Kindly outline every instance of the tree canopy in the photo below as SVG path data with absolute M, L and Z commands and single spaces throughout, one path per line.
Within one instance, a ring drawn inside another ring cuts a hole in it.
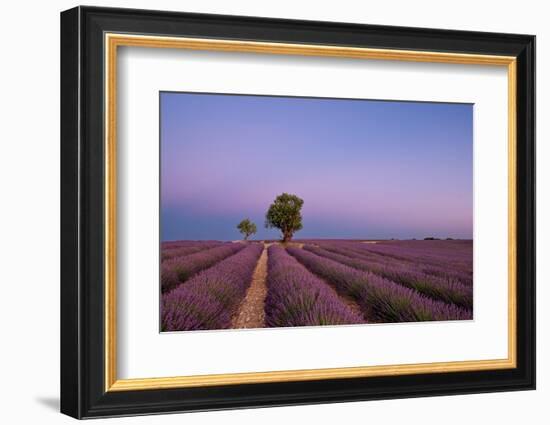
M 265 225 L 266 228 L 277 228 L 281 230 L 283 238 L 283 242 L 287 242 L 291 240 L 295 232 L 303 228 L 302 222 L 301 209 L 303 205 L 304 201 L 296 195 L 284 193 L 276 197 L 276 198 L 267 211 Z
M 254 234 L 257 232 L 257 228 L 255 224 L 247 218 L 241 221 L 237 226 L 237 228 L 244 237 L 244 240 L 247 240 L 249 236 Z

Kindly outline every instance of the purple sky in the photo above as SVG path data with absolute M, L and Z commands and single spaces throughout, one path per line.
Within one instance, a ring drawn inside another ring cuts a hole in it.
M 454 104 L 281 97 L 200 94 L 161 92 L 161 240 L 206 239 L 230 240 L 241 238 L 235 225 L 243 218 L 248 217 L 257 224 L 258 232 L 254 239 L 279 238 L 277 229 L 264 229 L 265 212 L 275 197 L 282 192 L 294 193 L 304 199 L 302 230 L 296 234 L 296 238 L 420 238 L 428 236 L 472 239 L 473 193 L 472 136 L 473 105 Z

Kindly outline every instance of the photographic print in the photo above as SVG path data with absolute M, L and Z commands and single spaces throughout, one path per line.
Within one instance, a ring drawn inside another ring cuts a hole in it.
M 469 320 L 473 319 L 473 104 L 178 92 L 160 92 L 160 294 L 160 324 L 162 332 L 253 328 L 284 328 L 300 326 L 361 325 L 379 323 Z

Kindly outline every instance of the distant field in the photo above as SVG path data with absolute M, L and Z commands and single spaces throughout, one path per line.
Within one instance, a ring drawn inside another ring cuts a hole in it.
M 306 326 L 458 320 L 470 320 L 473 316 L 472 240 L 347 240 L 303 239 L 284 245 L 276 241 L 231 242 L 209 241 L 179 241 L 163 242 L 161 248 L 161 331 L 180 331 L 249 328 Z

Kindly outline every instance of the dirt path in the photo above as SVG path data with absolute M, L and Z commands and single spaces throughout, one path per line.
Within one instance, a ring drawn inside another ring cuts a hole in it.
M 338 293 L 334 287 L 327 281 L 316 275 L 316 277 L 322 281 L 348 308 L 352 312 L 357 314 L 360 317 L 367 321 L 364 316 L 363 312 L 355 300 L 350 296 L 345 295 Z
M 251 284 L 246 295 L 233 319 L 231 328 L 235 329 L 244 328 L 263 328 L 265 325 L 265 318 L 264 303 L 267 292 L 266 280 L 267 278 L 267 250 L 265 245 L 264 249 L 259 259 L 254 272 Z
M 345 296 L 338 294 L 337 294 L 339 297 L 350 310 L 355 313 L 359 316 L 366 320 L 363 313 L 361 309 L 355 300 L 349 296 Z

